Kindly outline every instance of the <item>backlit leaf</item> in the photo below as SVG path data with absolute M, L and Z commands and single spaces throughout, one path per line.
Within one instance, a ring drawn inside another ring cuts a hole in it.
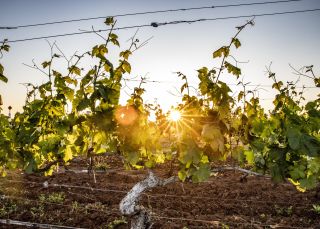
M 123 61 L 122 64 L 122 68 L 128 73 L 132 72 L 131 71 L 131 66 L 127 61 Z
M 289 145 L 291 148 L 291 149 L 295 150 L 299 149 L 301 140 L 301 135 L 300 131 L 297 128 L 291 127 L 287 129 L 287 134 Z
M 192 177 L 192 181 L 196 183 L 205 181 L 206 180 L 210 177 L 211 170 L 209 164 L 203 164 L 201 163 L 198 169 L 193 173 Z
M 45 68 L 51 65 L 51 61 L 46 61 L 41 64 L 43 67 L 44 68 Z
M 113 17 L 107 17 L 104 23 L 107 25 L 110 25 L 114 23 L 114 21 Z
M 238 48 L 242 45 L 241 44 L 238 38 L 234 38 L 233 37 L 232 42 L 235 46 L 237 48 Z
M 0 73 L 0 81 L 2 81 L 6 83 L 8 82 L 8 78 L 4 76 L 4 75 Z

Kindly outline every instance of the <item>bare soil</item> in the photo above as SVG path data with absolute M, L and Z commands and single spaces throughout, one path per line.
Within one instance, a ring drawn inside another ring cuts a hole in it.
M 313 209 L 313 205 L 320 205 L 320 199 L 315 190 L 302 193 L 297 191 L 293 185 L 288 183 L 274 185 L 268 177 L 248 176 L 244 181 L 240 181 L 243 174 L 235 171 L 226 171 L 212 175 L 207 182 L 196 184 L 189 182 L 177 182 L 148 191 L 142 196 L 140 203 L 152 212 L 153 228 L 291 228 L 320 228 L 320 214 Z M 28 175 L 18 171 L 12 172 L 5 178 L 0 178 L 0 219 L 8 219 L 28 222 L 86 228 L 130 228 L 130 218 L 122 217 L 119 211 L 119 203 L 128 191 L 138 182 L 144 179 L 147 174 L 147 170 L 124 170 L 121 161 L 114 157 L 109 157 L 99 162 L 100 166 L 107 163 L 109 167 L 105 172 L 96 172 L 96 184 L 92 175 L 79 171 L 87 165 L 82 161 L 75 162 L 69 167 L 73 171 L 67 171 L 63 169 L 49 177 L 34 174 Z M 160 177 L 165 178 L 169 177 L 168 165 L 161 165 L 153 171 Z M 9 225 L 0 223 L 0 228 L 25 228 L 26 226 Z M 32 227 L 38 228 L 39 224 Z

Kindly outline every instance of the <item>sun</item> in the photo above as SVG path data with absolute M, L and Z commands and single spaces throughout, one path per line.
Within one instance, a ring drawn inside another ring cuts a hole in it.
M 172 110 L 169 115 L 169 117 L 168 117 L 170 121 L 177 122 L 181 119 L 181 113 L 177 110 Z

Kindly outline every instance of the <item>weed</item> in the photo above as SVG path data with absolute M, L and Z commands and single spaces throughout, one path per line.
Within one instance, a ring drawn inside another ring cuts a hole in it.
M 222 223 L 221 228 L 222 229 L 229 229 L 230 227 L 226 224 Z
M 119 218 L 121 219 L 116 219 L 110 223 L 108 225 L 108 229 L 113 229 L 117 228 L 117 226 L 125 224 L 127 224 L 127 222 L 124 217 Z
M 77 201 L 73 201 L 72 204 L 72 208 L 71 212 L 77 212 L 79 209 L 79 203 Z
M 44 206 L 42 205 L 37 206 L 39 207 L 31 207 L 30 212 L 33 218 L 34 219 L 38 218 L 42 218 L 45 214 L 44 210 Z
M 318 214 L 320 214 L 320 204 L 315 204 L 314 203 L 313 208 L 312 210 Z
M 11 202 L 7 202 L 9 203 L 5 203 L 0 209 L 0 216 L 1 218 L 9 215 L 17 211 L 18 208 L 16 204 Z
M 293 212 L 293 208 L 292 206 L 285 208 L 287 207 L 281 207 L 277 205 L 275 205 L 275 210 L 277 214 L 277 215 L 284 216 L 291 216 Z

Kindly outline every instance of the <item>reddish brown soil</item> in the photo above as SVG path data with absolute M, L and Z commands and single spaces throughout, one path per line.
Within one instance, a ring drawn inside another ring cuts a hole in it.
M 241 173 L 230 171 L 213 175 L 207 182 L 196 184 L 187 182 L 183 183 L 179 182 L 170 184 L 165 187 L 155 188 L 142 196 L 141 203 L 152 212 L 153 228 L 302 228 L 320 228 L 320 215 L 313 210 L 314 203 L 320 205 L 320 199 L 316 197 L 316 191 L 311 191 L 304 193 L 299 192 L 289 183 L 275 185 L 266 177 L 249 176 L 245 182 L 240 182 Z M 116 167 L 111 168 L 104 173 L 96 173 L 96 184 L 92 176 L 85 173 L 66 172 L 55 174 L 50 177 L 20 174 L 17 172 L 11 173 L 5 178 L 0 178 L 0 219 L 7 219 L 48 224 L 88 228 L 108 228 L 113 221 L 122 219 L 119 210 L 119 203 L 129 189 L 136 183 L 146 177 L 147 171 L 126 171 L 120 168 L 121 162 L 116 160 Z M 168 170 L 165 165 L 155 169 L 156 174 L 163 178 L 168 177 Z M 114 228 L 129 228 L 130 218 L 123 218 L 128 224 L 121 224 Z M 11 225 L 0 224 L 0 228 L 25 228 Z M 64 197 L 60 200 L 52 198 L 56 194 L 60 194 Z M 42 185 L 45 181 L 49 184 L 47 188 Z

